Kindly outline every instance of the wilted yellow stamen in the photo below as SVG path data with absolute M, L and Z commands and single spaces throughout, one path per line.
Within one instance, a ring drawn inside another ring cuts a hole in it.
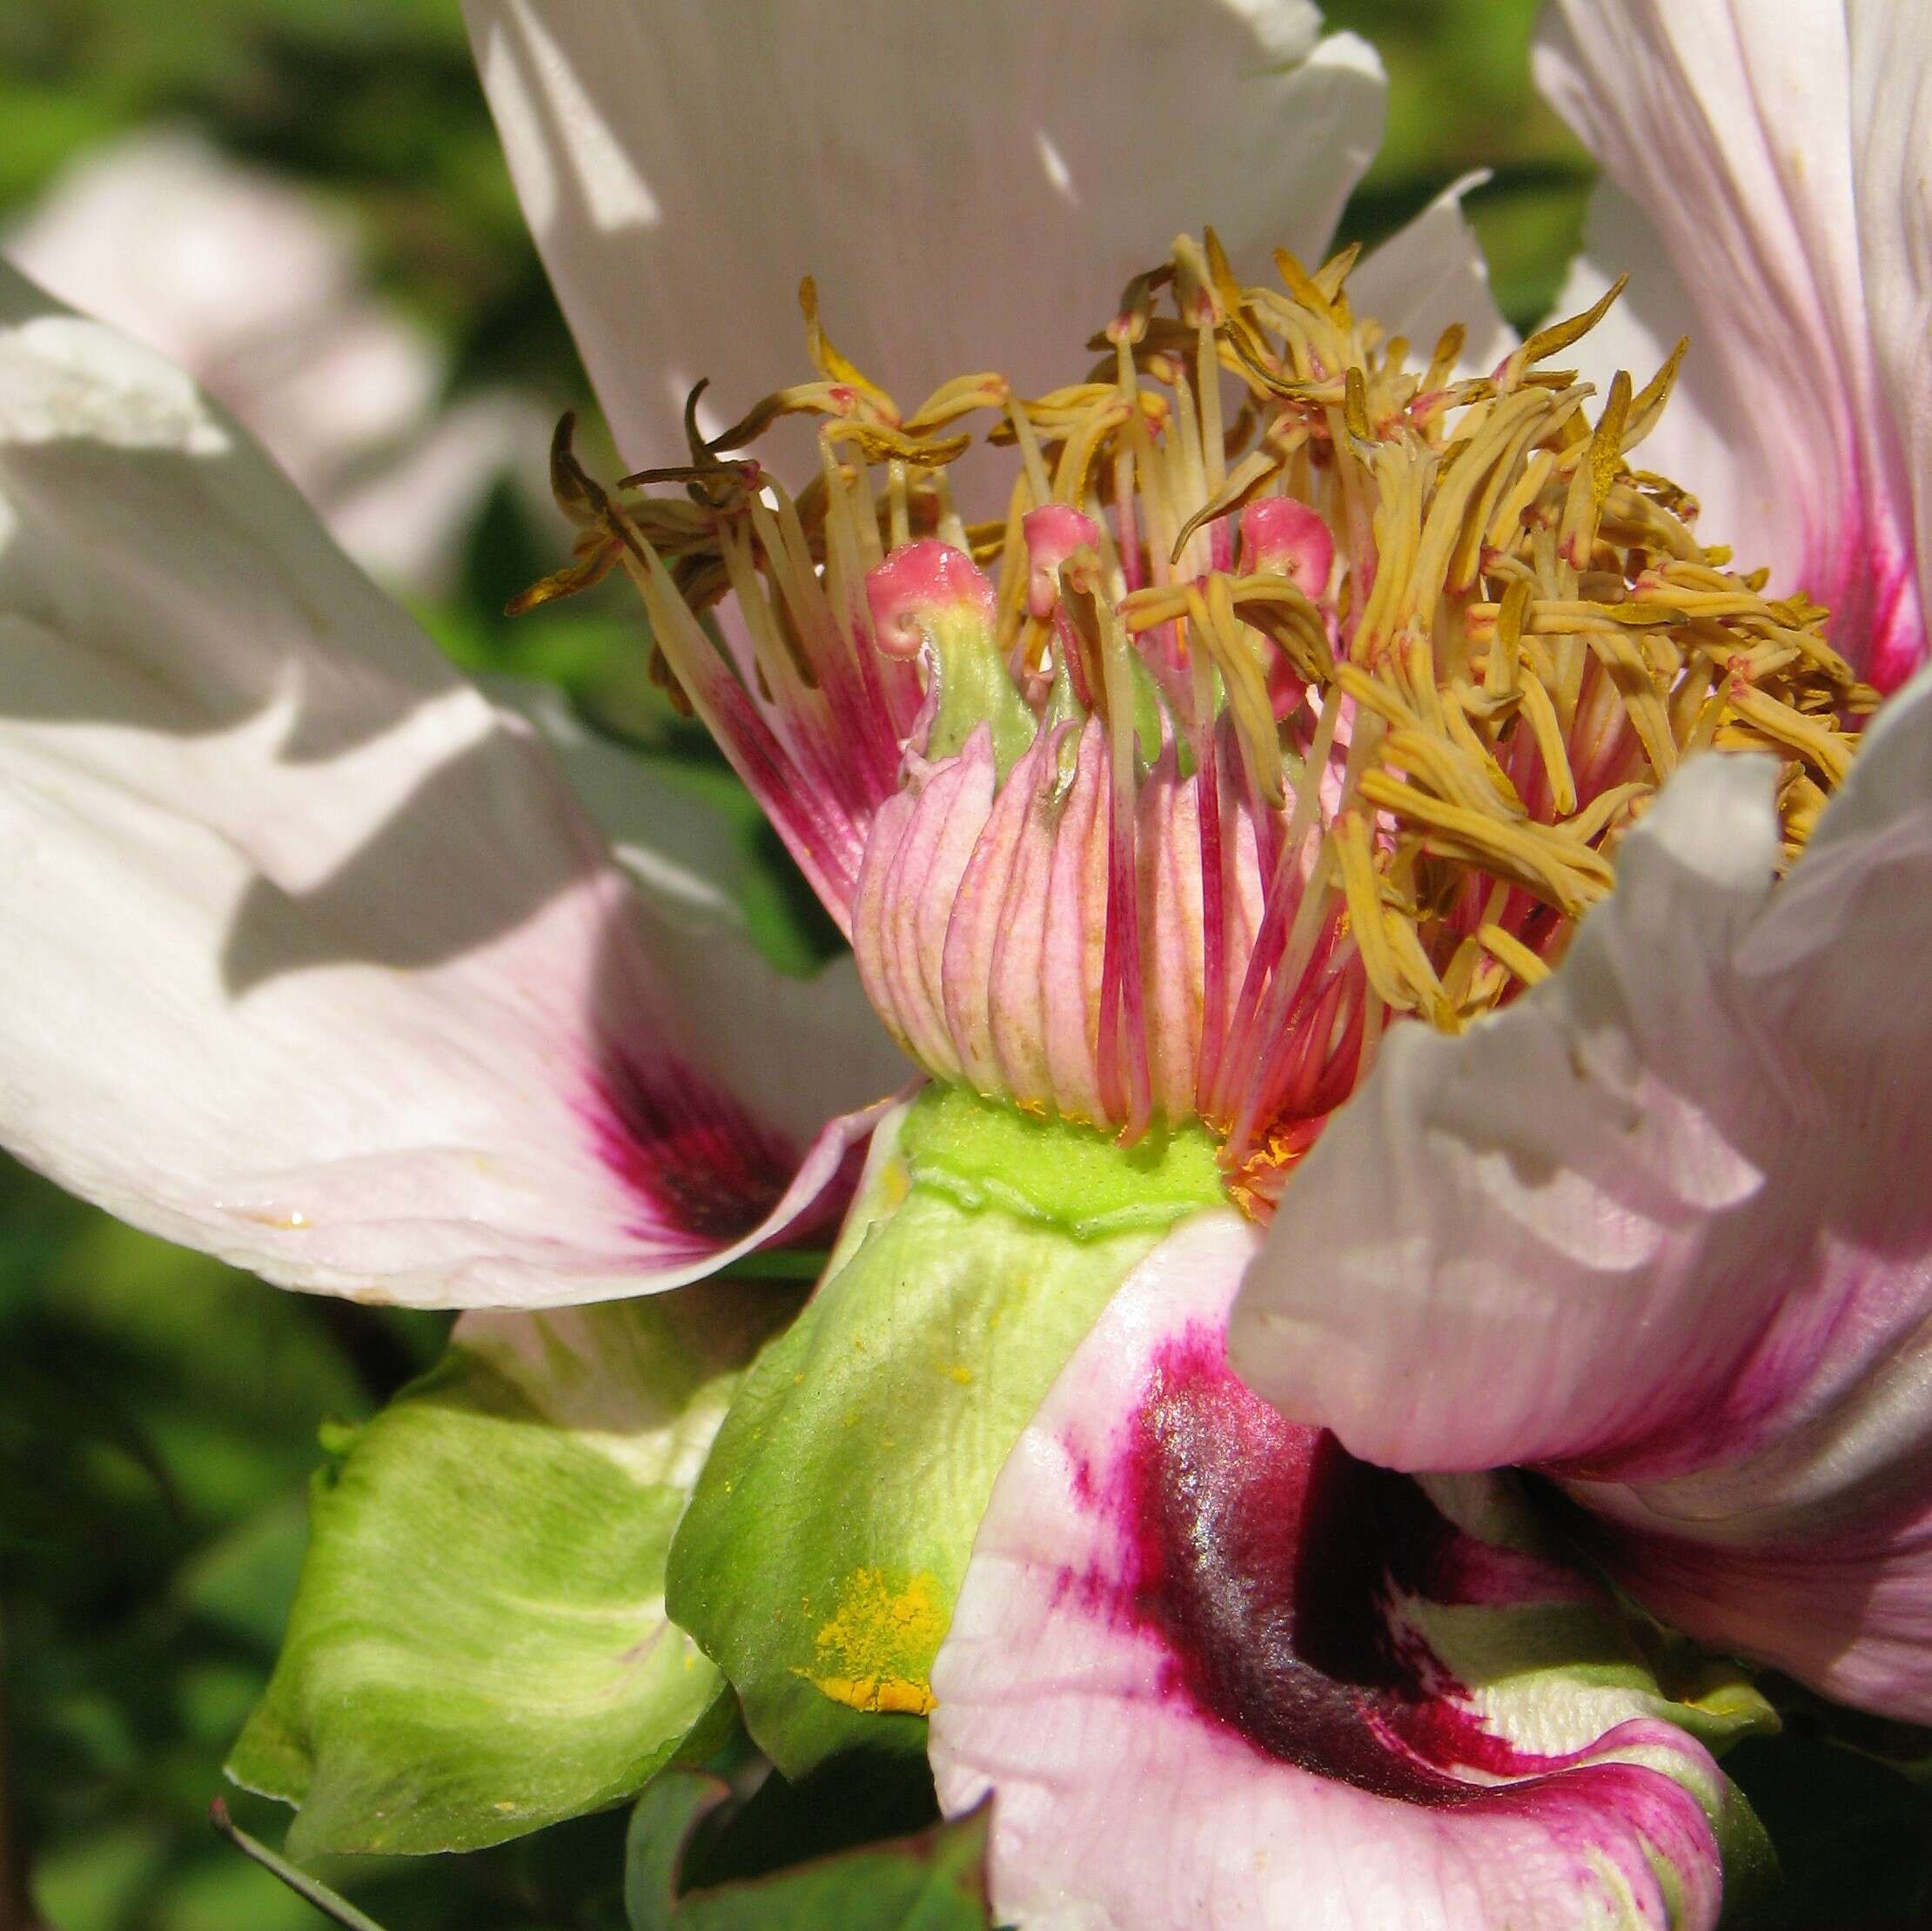
M 1492 922 L 1479 928 L 1475 936 L 1478 942 L 1526 985 L 1535 985 L 1548 975 L 1549 968 L 1541 959 L 1510 934 Z

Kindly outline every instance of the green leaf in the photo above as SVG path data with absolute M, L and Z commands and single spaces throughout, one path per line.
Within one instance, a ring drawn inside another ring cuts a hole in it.
M 750 1734 L 790 1777 L 855 1744 L 922 1751 L 930 1664 L 947 1628 L 972 1540 L 1000 1465 L 1062 1366 L 1116 1288 L 1176 1219 L 1218 1197 L 1217 1170 L 1185 1135 L 1126 1152 L 1092 1130 L 1043 1123 L 943 1090 L 924 1094 L 875 1150 L 868 1181 L 822 1284 L 796 1324 L 763 1353 L 739 1390 L 672 1549 L 667 1589 L 671 1617 L 696 1638 L 739 1692 Z
M 728 1787 L 714 1778 L 675 1771 L 658 1779 L 636 1805 L 627 1837 L 625 1900 L 631 1931 L 984 1931 L 988 1920 L 984 1891 L 985 1827 L 983 1814 L 905 1839 L 828 1858 L 759 1880 L 728 1883 L 678 1896 L 678 1882 L 687 1846 L 706 1814 L 728 1800 Z
M 634 1302 L 537 1315 L 466 1316 L 443 1362 L 353 1436 L 338 1467 L 317 1477 L 309 1552 L 279 1664 L 227 1767 L 242 1786 L 301 1807 L 288 1839 L 291 1854 L 469 1850 L 629 1797 L 681 1747 L 724 1694 L 717 1672 L 663 1613 L 664 1563 L 672 1532 L 743 1363 L 795 1301 L 773 1288 L 715 1283 Z
M 1725 1759 L 1725 1768 L 1763 1822 L 1776 1853 L 1782 1881 L 1772 1894 L 1750 1899 L 1736 1914 L 1738 1931 L 1893 1930 L 1932 1922 L 1932 1814 L 1922 1794 L 1892 1768 L 1835 1743 L 1816 1720 L 1801 1713 L 1782 1735 L 1748 1739 Z

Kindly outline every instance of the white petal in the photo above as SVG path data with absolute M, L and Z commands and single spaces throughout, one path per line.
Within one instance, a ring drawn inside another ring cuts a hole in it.
M 72 164 L 0 244 L 9 259 L 57 297 L 158 351 L 203 384 L 260 439 L 363 567 L 418 593 L 439 594 L 483 500 L 504 476 L 518 473 L 539 523 L 553 517 L 545 467 L 549 425 L 533 397 L 492 390 L 438 413 L 445 359 L 431 337 L 370 292 L 352 231 L 293 184 L 229 158 L 191 131 L 166 129 L 132 134 Z
M 1318 1924 L 1330 1931 L 1485 1931 L 1491 1927 L 1708 1927 L 1722 1889 L 1712 1828 L 1729 1799 L 1703 1747 L 1665 1721 L 1633 1671 L 1604 1666 L 1616 1637 L 1582 1578 L 1465 1518 L 1508 1515 L 1501 1488 L 1462 1485 L 1473 1512 L 1350 1460 L 1332 1440 L 1283 1422 L 1229 1375 L 1221 1345 L 1230 1296 L 1255 1237 L 1238 1215 L 1218 1210 L 1177 1227 L 1123 1284 L 1010 1456 L 996 1484 L 933 1679 L 930 1753 L 942 1806 L 956 1815 L 992 1794 L 989 1869 L 996 1913 L 1028 1931 L 1251 1931 Z
M 117 327 L 181 365 L 238 415 L 304 488 L 312 493 L 357 453 L 401 433 L 427 411 L 441 379 L 440 357 L 426 338 L 366 296 L 351 232 L 288 183 L 228 159 L 194 133 L 166 130 L 135 134 L 71 165 L 3 243 L 7 258 L 60 299 Z
M 1770 563 L 1781 587 L 1804 588 L 1834 609 L 1838 646 L 1888 688 L 1924 655 L 1924 633 L 1913 560 L 1910 480 L 1875 356 L 1853 184 L 1853 124 L 1846 24 L 1841 0 L 1783 0 L 1776 7 L 1717 0 L 1556 0 L 1544 15 L 1534 59 L 1538 80 L 1623 191 L 1598 209 L 1584 264 L 1564 299 L 1573 305 L 1620 270 L 1632 273 L 1630 323 L 1583 346 L 1583 367 L 1599 379 L 1636 356 L 1640 382 L 1681 330 L 1694 337 L 1678 399 L 1645 455 L 1705 500 L 1701 534 L 1736 546 L 1743 567 Z
M 353 300 L 321 317 L 307 334 L 278 343 L 278 354 L 252 359 L 241 370 L 216 362 L 209 390 L 226 404 L 231 385 L 241 405 L 236 413 L 313 501 L 341 485 L 357 465 L 426 422 L 445 377 L 442 354 L 428 339 L 373 300 Z
M 909 408 L 947 376 L 997 367 L 1025 394 L 1065 382 L 1130 275 L 1163 258 L 1175 231 L 1213 221 L 1238 257 L 1277 243 L 1318 253 L 1381 134 L 1384 84 L 1374 53 L 1352 36 L 1331 37 L 1297 67 L 1279 65 L 1309 39 L 1307 0 L 1133 0 L 1130 5 L 994 0 L 965 10 L 935 0 L 865 0 L 808 10 L 765 0 L 720 7 L 694 0 L 473 0 L 466 9 L 481 74 L 527 216 L 621 446 L 635 464 L 681 459 L 685 393 L 705 376 L 720 426 L 769 390 L 807 372 L 795 294 L 802 274 L 817 277 L 834 339 Z
M 262 353 L 310 327 L 356 289 L 358 276 L 350 238 L 297 190 L 226 159 L 201 137 L 183 130 L 142 131 L 90 152 L 61 171 L 41 200 L 4 236 L 3 251 L 13 264 L 62 299 L 136 337 L 202 378 L 250 348 Z
M 1607 1554 L 1647 1604 L 1705 1640 L 1769 1659 L 1834 1694 L 1918 1721 L 1932 1715 L 1932 1017 L 1922 986 L 1932 941 L 1932 670 L 1895 699 L 1788 880 L 1771 888 L 1776 830 L 1762 761 L 1704 757 L 1687 763 L 1620 852 L 1618 892 L 1588 918 L 1553 980 L 1460 1039 L 1403 1027 L 1291 1184 L 1236 1317 L 1232 1345 L 1242 1372 L 1291 1415 L 1330 1424 L 1358 1454 L 1401 1468 L 1542 1465 L 1613 1518 Z
M 493 490 L 507 481 L 545 555 L 567 555 L 573 533 L 556 507 L 548 484 L 547 456 L 552 427 L 549 412 L 533 395 L 507 388 L 492 388 L 464 397 L 372 465 L 361 464 L 316 498 L 332 533 L 359 564 L 385 583 L 406 586 L 414 594 L 448 595 L 458 577 L 462 539 L 473 531 Z
M 1458 369 L 1467 374 L 1486 373 L 1518 345 L 1518 336 L 1495 305 L 1484 254 L 1462 209 L 1463 196 L 1487 178 L 1479 171 L 1458 180 L 1365 259 L 1349 278 L 1349 296 L 1354 310 L 1409 338 L 1414 357 L 1425 363 L 1445 328 L 1460 323 L 1466 332 Z
M 718 963 L 641 908 L 531 733 L 488 705 L 326 540 L 292 488 L 178 371 L 10 278 L 0 285 L 0 852 L 9 925 L 0 962 L 0 1138 L 30 1162 L 124 1217 L 297 1285 L 424 1303 L 540 1304 L 633 1293 L 694 1277 L 815 1211 L 862 1124 L 823 1120 L 877 1096 L 877 1056 L 791 1049 L 776 1002 L 750 1002 L 729 935 L 705 938 Z M 707 1003 L 695 1016 L 677 1008 L 701 968 Z
M 758 1023 L 726 1029 L 710 1039 L 711 1064 L 734 1090 L 758 1096 L 765 1114 L 795 1134 L 815 1131 L 828 1110 L 862 1104 L 902 1087 L 916 1072 L 895 1045 L 863 992 L 854 955 L 844 951 L 808 979 L 775 970 L 750 942 L 740 899 L 747 861 L 726 817 L 701 795 L 707 781 L 716 777 L 624 750 L 585 727 L 554 687 L 494 678 L 488 692 L 537 727 L 580 803 L 588 811 L 643 902 L 652 928 L 654 956 L 681 1014 L 756 1014 Z M 783 1042 L 782 1065 L 773 1063 L 773 1041 Z

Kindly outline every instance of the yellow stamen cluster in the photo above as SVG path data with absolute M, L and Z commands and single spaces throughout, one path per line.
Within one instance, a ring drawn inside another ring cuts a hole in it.
M 1489 374 L 1459 373 L 1462 331 L 1448 330 L 1419 366 L 1406 342 L 1352 312 L 1345 290 L 1353 250 L 1313 271 L 1278 252 L 1278 286 L 1240 285 L 1211 231 L 1130 285 L 1083 380 L 1038 398 L 1016 398 L 997 375 L 959 378 L 908 414 L 832 348 L 803 291 L 816 381 L 775 393 L 708 444 L 691 430 L 693 464 L 598 490 L 559 442 L 559 496 L 584 527 L 576 562 L 527 594 L 527 604 L 581 587 L 621 560 L 647 586 L 661 564 L 692 613 L 733 592 L 810 686 L 818 677 L 808 633 L 826 621 L 863 627 L 850 585 L 889 550 L 934 533 L 997 569 L 997 637 L 1018 678 L 1043 671 L 1095 625 L 1152 658 L 1175 741 L 1199 748 L 1204 721 L 1230 727 L 1295 907 L 1272 973 L 1291 982 L 1338 921 L 1372 987 L 1363 1062 L 1389 1014 L 1414 1013 L 1455 1029 L 1546 972 L 1578 919 L 1612 888 L 1614 847 L 1683 757 L 1707 748 L 1768 751 L 1781 765 L 1777 795 L 1788 856 L 1798 851 L 1855 750 L 1857 724 L 1877 698 L 1825 639 L 1825 612 L 1800 595 L 1775 599 L 1694 534 L 1695 501 L 1631 459 L 1665 408 L 1686 345 L 1640 390 L 1620 372 L 1591 414 L 1593 388 L 1552 362 L 1593 328 L 1612 300 L 1532 336 Z M 1331 581 L 1308 585 L 1238 554 L 1231 519 L 1247 505 L 1280 495 L 1316 510 L 1335 539 Z M 1025 516 L 1048 503 L 1079 509 L 1099 535 L 1059 576 L 1060 619 L 1030 601 Z M 1017 453 L 1004 516 L 967 523 L 956 508 L 948 473 L 972 440 L 958 426 L 976 410 L 991 414 L 986 441 Z M 795 501 L 754 463 L 723 459 L 782 414 L 819 419 L 821 470 Z M 1281 1125 L 1231 1097 L 1201 1111 L 1259 1161 Z M 653 601 L 668 675 L 696 696 L 689 632 L 670 638 Z M 632 495 L 626 485 L 684 482 L 683 499 Z

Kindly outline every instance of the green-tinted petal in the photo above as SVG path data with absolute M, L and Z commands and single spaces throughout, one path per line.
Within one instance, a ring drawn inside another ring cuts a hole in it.
M 315 1487 L 310 1552 L 279 1666 L 228 1767 L 237 1782 L 301 1806 L 289 1838 L 292 1853 L 466 1850 L 627 1797 L 668 1759 L 723 1693 L 717 1672 L 663 1613 L 664 1561 L 672 1534 L 744 1361 L 793 1303 L 770 1289 L 716 1283 L 645 1300 L 541 1315 L 476 1314 L 460 1322 L 444 1362 L 361 1430 Z

